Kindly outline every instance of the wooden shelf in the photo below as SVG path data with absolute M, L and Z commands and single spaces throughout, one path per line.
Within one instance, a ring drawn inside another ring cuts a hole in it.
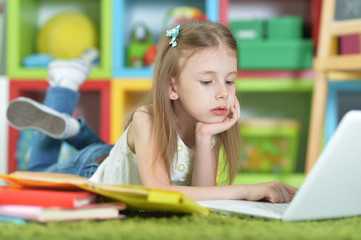
M 120 79 L 112 81 L 111 86 L 111 125 L 110 142 L 114 144 L 119 138 L 123 132 L 125 127 L 126 122 L 129 115 L 134 108 L 138 103 L 146 94 L 151 88 L 152 84 L 152 80 L 148 79 L 144 79 L 140 79 L 124 80 L 120 80 Z

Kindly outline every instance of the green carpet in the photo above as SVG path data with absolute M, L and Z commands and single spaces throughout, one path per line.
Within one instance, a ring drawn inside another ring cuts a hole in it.
M 121 220 L 113 220 L 97 222 L 91 222 L 53 223 L 45 225 L 31 222 L 27 225 L 0 224 L 0 239 L 5 240 L 32 240 L 65 240 L 80 239 L 95 240 L 104 239 L 108 240 L 115 239 L 160 239 L 185 240 L 222 239 L 226 240 L 235 239 L 278 239 L 357 239 L 361 239 L 361 217 L 357 217 L 333 220 L 286 223 L 274 220 L 256 219 L 252 219 L 248 217 L 230 216 L 224 216 L 217 214 L 212 214 L 208 216 L 191 215 L 179 216 L 181 215 L 159 216 L 148 214 L 144 215 L 140 214 Z

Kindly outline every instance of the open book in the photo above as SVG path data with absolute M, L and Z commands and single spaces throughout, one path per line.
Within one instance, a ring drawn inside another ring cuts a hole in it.
M 208 214 L 209 210 L 206 208 L 201 206 L 197 203 L 183 194 L 175 191 L 167 191 L 140 186 L 124 185 L 100 184 L 92 183 L 86 178 L 78 176 L 67 174 L 36 172 L 29 172 L 17 171 L 10 174 L 0 174 L 0 178 L 12 186 L 24 187 L 69 190 L 77 190 L 81 189 L 98 194 L 116 201 L 124 202 L 128 208 L 134 209 L 173 212 L 189 213 Z

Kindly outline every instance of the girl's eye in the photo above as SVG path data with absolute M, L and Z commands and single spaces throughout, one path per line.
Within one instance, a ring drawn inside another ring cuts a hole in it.
M 226 81 L 227 86 L 228 85 L 232 85 L 235 84 L 235 81 Z
M 202 86 L 203 85 L 207 85 L 211 84 L 211 81 L 201 81 Z

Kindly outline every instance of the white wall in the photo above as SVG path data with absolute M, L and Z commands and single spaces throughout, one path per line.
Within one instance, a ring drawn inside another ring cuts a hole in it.
M 6 110 L 8 103 L 9 95 L 9 82 L 7 78 L 3 76 L 0 76 L 0 173 L 7 173 L 8 165 L 8 127 L 6 119 Z
M 9 95 L 9 83 L 8 78 L 4 76 L 5 74 L 5 52 L 6 48 L 5 46 L 6 42 L 5 31 L 6 31 L 5 24 L 6 0 L 0 0 L 0 2 L 3 6 L 3 10 L 0 14 L 0 173 L 7 173 L 8 167 L 8 128 L 6 120 L 6 108 L 8 103 Z M 0 185 L 4 183 L 0 180 Z

